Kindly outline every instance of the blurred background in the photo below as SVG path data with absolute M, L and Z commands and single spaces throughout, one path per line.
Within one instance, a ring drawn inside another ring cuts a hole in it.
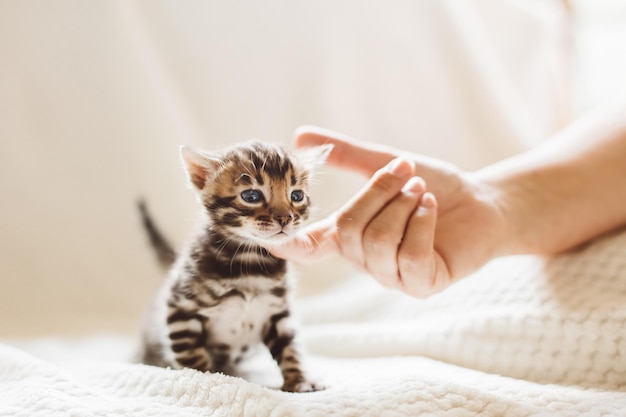
M 390 0 L 383 2 L 353 0 L 179 1 L 0 0 L 0 338 L 108 333 L 133 334 L 163 276 L 147 244 L 137 213 L 136 200 L 145 197 L 158 224 L 178 247 L 184 241 L 199 208 L 186 184 L 177 151 L 182 143 L 215 150 L 253 137 L 290 146 L 293 130 L 302 123 L 323 126 L 366 141 L 382 143 L 448 160 L 471 170 L 532 147 L 588 109 L 626 95 L 626 2 L 615 0 Z M 325 167 L 313 192 L 320 217 L 339 207 L 365 180 Z M 353 271 L 340 259 L 299 270 L 301 294 L 320 292 Z

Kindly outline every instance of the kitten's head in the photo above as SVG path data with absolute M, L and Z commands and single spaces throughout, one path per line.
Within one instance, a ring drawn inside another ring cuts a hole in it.
M 248 242 L 252 241 L 265 246 L 279 243 L 294 233 L 308 216 L 310 201 L 308 191 L 312 171 L 324 163 L 332 148 L 332 144 L 288 153 L 278 146 L 260 142 L 251 142 L 231 148 L 221 153 L 211 153 L 198 150 L 185 146 L 181 148 L 181 156 L 187 172 L 190 183 L 197 193 L 206 210 L 214 229 L 220 231 L 227 236 Z

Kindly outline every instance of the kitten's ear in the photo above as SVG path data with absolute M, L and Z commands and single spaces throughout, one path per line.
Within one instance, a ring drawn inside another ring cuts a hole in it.
M 298 156 L 300 160 L 306 169 L 314 170 L 324 165 L 334 146 L 333 144 L 326 144 L 318 146 L 302 148 L 297 151 Z
M 189 146 L 180 146 L 180 152 L 181 158 L 184 164 L 190 183 L 199 190 L 202 190 L 205 186 L 208 179 L 219 167 L 221 165 L 221 161 L 218 156 L 209 154 L 193 148 Z

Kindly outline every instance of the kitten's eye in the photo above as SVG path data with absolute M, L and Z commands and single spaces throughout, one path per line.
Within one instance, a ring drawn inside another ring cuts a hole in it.
M 294 202 L 299 202 L 303 201 L 304 197 L 304 192 L 301 190 L 293 190 L 291 194 L 291 200 Z
M 240 195 L 243 200 L 248 203 L 254 203 L 261 202 L 263 199 L 263 195 L 260 191 L 249 189 L 251 190 L 246 190 L 241 193 Z

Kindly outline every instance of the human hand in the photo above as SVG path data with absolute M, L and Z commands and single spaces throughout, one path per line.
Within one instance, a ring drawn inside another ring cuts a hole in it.
M 303 127 L 296 132 L 296 146 L 303 147 L 332 143 L 334 147 L 327 161 L 330 165 L 362 174 L 370 179 L 363 189 L 339 210 L 328 218 L 312 225 L 297 237 L 286 244 L 271 250 L 274 255 L 298 261 L 310 261 L 335 253 L 340 253 L 360 269 L 366 271 L 386 287 L 399 289 L 413 296 L 424 297 L 444 289 L 453 282 L 477 269 L 497 254 L 503 224 L 502 217 L 487 185 L 474 180 L 471 175 L 446 162 L 385 147 L 358 142 L 335 133 L 317 128 Z

